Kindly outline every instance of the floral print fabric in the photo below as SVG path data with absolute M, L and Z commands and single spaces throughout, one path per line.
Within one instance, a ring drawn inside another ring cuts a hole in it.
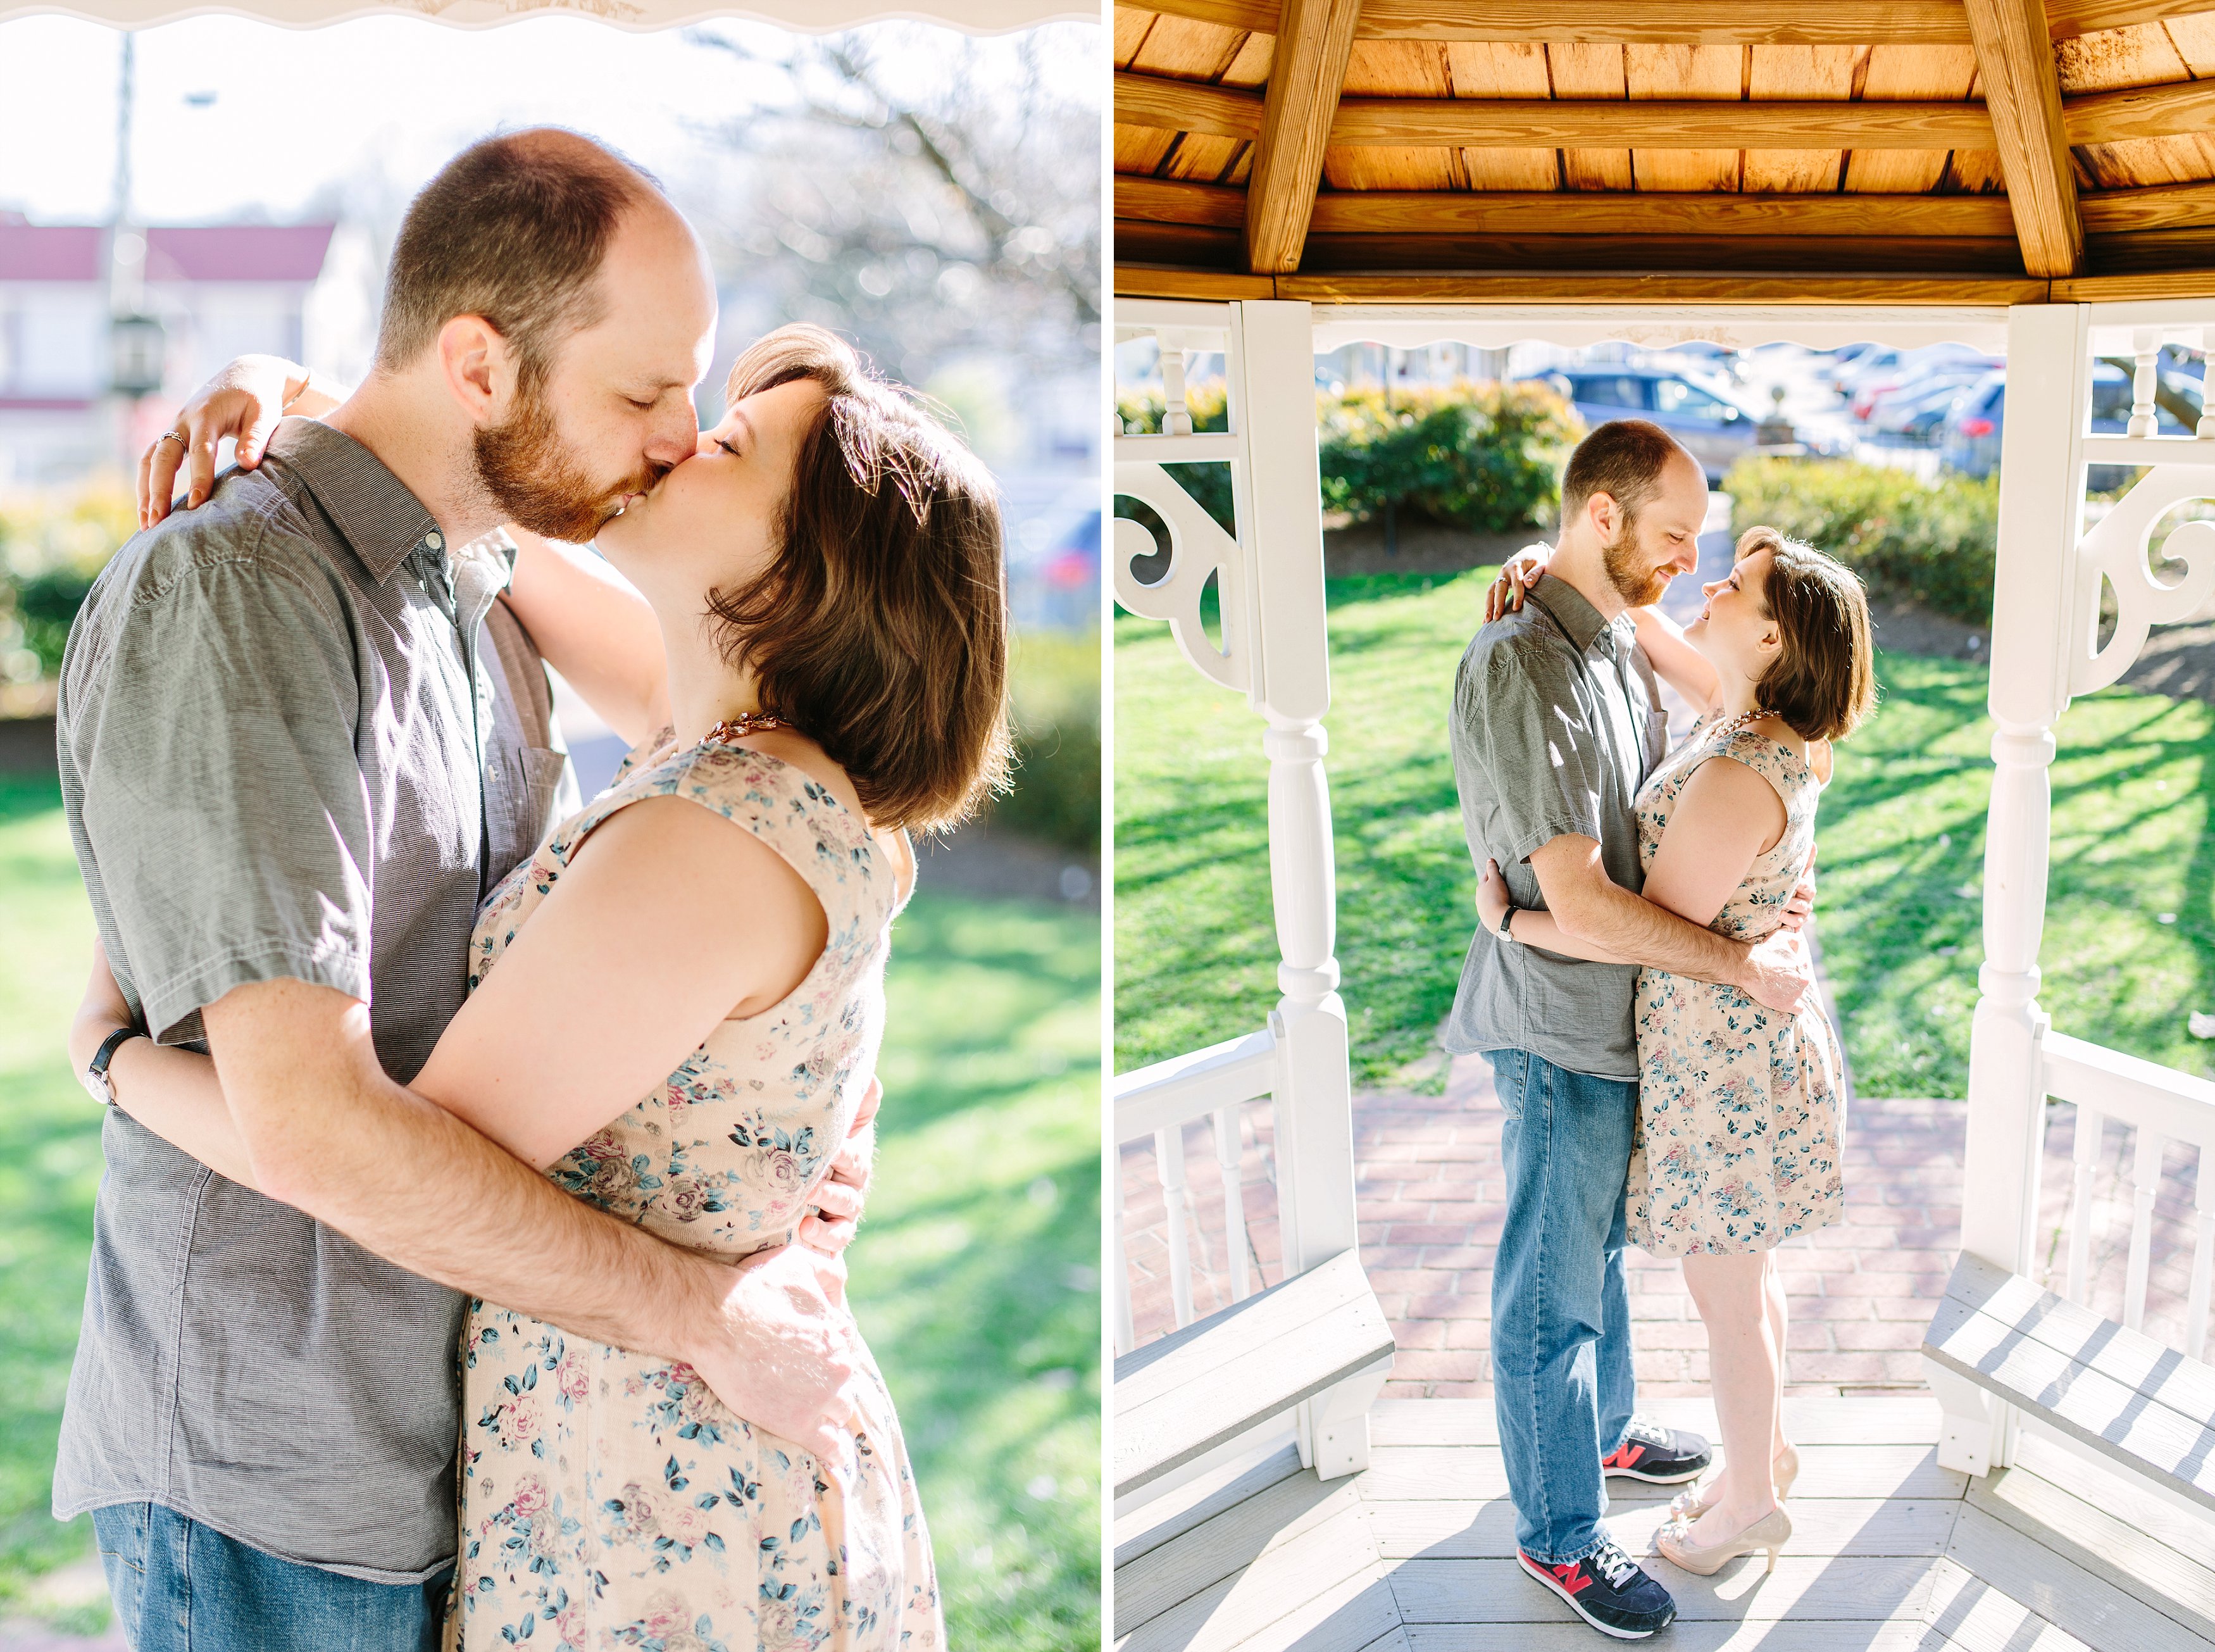
M 473 1301 L 464 1330 L 460 1547 L 452 1629 L 467 1652 L 510 1645 L 657 1652 L 923 1652 L 945 1645 L 930 1546 L 893 1408 L 872 1362 L 859 1384 L 858 1413 L 838 1461 L 827 1462 L 732 1415 L 690 1367 L 572 1338 L 548 1323 Z M 684 795 L 743 826 L 788 860 L 819 896 L 829 925 L 826 948 L 798 989 L 767 1012 L 725 1022 L 658 1090 L 548 1170 L 559 1186 L 679 1244 L 738 1256 L 788 1241 L 845 1136 L 874 1066 L 883 1025 L 882 973 L 898 900 L 895 873 L 862 822 L 801 771 L 757 751 L 714 741 L 676 751 L 666 738 L 629 758 L 605 794 L 555 832 L 488 900 L 473 939 L 470 986 L 482 981 L 595 826 L 645 796 Z
M 1765 1009 L 1739 989 L 1641 967 L 1635 992 L 1635 1027 L 1641 1069 L 1639 1113 L 1629 1170 L 1626 1219 L 1629 1241 L 1657 1256 L 1756 1253 L 1838 1219 L 1843 1204 L 1844 1071 L 1835 1035 L 1819 1004 L 1788 1017 Z M 1680 792 L 1702 762 L 1724 756 L 1744 764 L 1770 782 L 1785 802 L 1788 826 L 1776 844 L 1758 857 L 1710 927 L 1733 938 L 1754 940 L 1773 930 L 1800 880 L 1812 847 L 1820 783 L 1797 753 L 1743 728 L 1716 739 L 1712 721 L 1703 721 L 1641 789 L 1637 802 L 1642 865 L 1649 871 Z

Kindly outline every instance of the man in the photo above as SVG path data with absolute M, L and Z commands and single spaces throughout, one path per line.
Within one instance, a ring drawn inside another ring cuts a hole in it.
M 1607 1473 L 1663 1484 L 1693 1478 L 1711 1461 L 1706 1440 L 1637 1418 L 1623 1262 L 1625 1185 L 1637 1104 L 1634 967 L 1575 961 L 1525 947 L 1479 926 L 1467 955 L 1445 1042 L 1450 1052 L 1488 1054 L 1503 1110 L 1508 1204 L 1494 1272 L 1493 1358 L 1496 1406 L 1523 1568 L 1593 1625 L 1618 1638 L 1642 1638 L 1672 1621 L 1675 1605 L 1602 1526 Z M 1639 900 L 1642 880 L 1633 799 L 1666 751 L 1666 713 L 1626 611 L 1656 601 L 1672 577 L 1695 569 L 1708 493 L 1699 464 L 1655 424 L 1624 420 L 1601 426 L 1577 446 L 1563 476 L 1560 544 L 1519 607 L 1481 628 L 1457 670 L 1451 738 L 1465 832 L 1476 867 L 1497 861 L 1519 908 L 1548 907 L 1563 929 L 1643 964 L 1739 986 L 1771 1008 L 1791 1010 L 1813 978 L 1796 933 L 1749 949 Z
M 668 1245 L 557 1190 L 548 1179 L 405 1088 L 460 1004 L 478 901 L 543 836 L 561 777 L 538 654 L 497 601 L 508 560 L 470 544 L 504 521 L 580 540 L 697 446 L 691 391 L 709 365 L 716 304 L 697 241 L 649 179 L 584 138 L 542 130 L 490 138 L 460 155 L 413 202 L 395 249 L 373 373 L 322 422 L 288 420 L 195 510 L 138 534 L 105 572 L 69 643 L 59 713 L 64 801 L 107 955 L 148 1034 L 167 1043 L 206 1040 L 263 1197 L 224 1178 L 111 1110 L 83 1329 L 64 1413 L 53 1498 L 58 1518 L 91 1509 L 120 1617 L 138 1650 L 433 1647 L 456 1530 L 457 1342 L 464 1293 L 549 1319 L 582 1336 L 691 1363 L 734 1410 L 805 1443 L 839 1420 L 850 1360 L 811 1268 L 797 1256 L 739 1269 Z M 212 480 L 200 454 L 193 503 Z

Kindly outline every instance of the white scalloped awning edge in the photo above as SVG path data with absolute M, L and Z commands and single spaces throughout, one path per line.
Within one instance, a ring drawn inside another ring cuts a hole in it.
M 202 15 L 240 16 L 296 28 L 310 28 L 371 15 L 409 15 L 463 28 L 485 28 L 540 15 L 587 16 L 621 28 L 645 32 L 727 19 L 760 21 L 804 34 L 825 34 L 880 21 L 905 20 L 941 24 L 974 34 L 1002 34 L 1053 21 L 1101 21 L 1099 7 L 1071 6 L 1066 0 L 936 0 L 935 3 L 885 5 L 879 0 L 755 0 L 743 6 L 720 5 L 698 0 L 424 0 L 420 3 L 360 3 L 360 0 L 259 0 L 259 3 L 181 4 L 173 0 L 98 0 L 95 3 L 12 4 L 0 0 L 0 22 L 32 15 L 66 15 L 132 30 Z

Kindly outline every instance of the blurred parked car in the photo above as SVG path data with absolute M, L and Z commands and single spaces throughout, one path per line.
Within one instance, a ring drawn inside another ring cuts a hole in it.
M 1956 397 L 1945 420 L 1941 438 L 1941 460 L 1945 467 L 1978 479 L 1988 476 L 1998 466 L 2004 422 L 2005 372 L 1995 371 Z M 2089 430 L 2095 434 L 2121 434 L 2126 429 L 2134 398 L 2132 376 L 2108 362 L 2094 363 Z M 2161 373 L 2164 387 L 2178 393 L 2190 407 L 2201 405 L 2200 381 L 2165 366 Z M 2120 485 L 2128 467 L 2095 464 L 2089 468 L 2089 485 L 2101 491 Z M 2168 408 L 2157 407 L 2157 433 L 2171 436 L 2192 433 L 2196 427 L 2179 421 Z
M 1854 360 L 1834 381 L 1840 394 L 1856 407 L 1856 417 L 1867 416 L 1862 408 L 1878 392 L 1892 385 L 1913 381 L 1935 372 L 1991 367 L 2000 365 L 1985 353 L 1966 345 L 1946 343 L 1902 351 L 1885 347 L 1868 350 Z
M 1893 369 L 1857 380 L 1851 393 L 1850 411 L 1858 421 L 1874 421 L 1888 403 L 1901 397 L 1917 398 L 1935 390 L 1948 387 L 1957 390 L 2003 365 L 1999 359 L 1979 353 L 1959 356 L 1936 355 L 1900 362 Z
M 1918 444 L 1934 443 L 1954 402 L 1970 387 L 1983 381 L 1993 369 L 1980 367 L 1963 372 L 1952 371 L 1933 373 L 1915 383 L 1902 385 L 1876 397 L 1867 422 L 1873 433 Z
M 1685 375 L 1656 369 L 1611 365 L 1562 369 L 1538 378 L 1571 401 L 1588 427 L 1625 417 L 1646 418 L 1661 426 L 1684 445 L 1702 464 L 1711 486 L 1719 484 L 1723 473 L 1753 445 L 1759 415 L 1716 387 L 1700 384 Z

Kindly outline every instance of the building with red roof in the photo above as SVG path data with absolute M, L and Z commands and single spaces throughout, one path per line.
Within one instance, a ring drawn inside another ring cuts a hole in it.
M 0 214 L 0 485 L 43 485 L 69 482 L 106 467 L 130 472 L 144 438 L 138 423 L 166 416 L 189 390 L 230 357 L 252 352 L 303 357 L 311 295 L 326 277 L 335 224 L 159 226 L 145 230 L 143 310 L 163 323 L 165 343 L 163 386 L 128 419 L 109 393 L 112 231 L 105 226 L 34 224 L 15 214 Z

